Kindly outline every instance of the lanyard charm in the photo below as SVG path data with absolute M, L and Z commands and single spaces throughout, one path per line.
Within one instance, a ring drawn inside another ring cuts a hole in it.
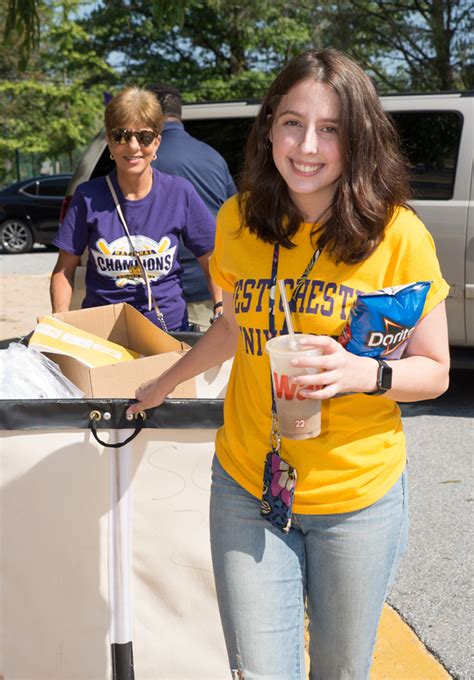
M 270 437 L 270 445 L 272 450 L 277 452 L 280 451 L 281 441 L 281 437 L 280 435 L 278 422 L 276 414 L 275 409 L 272 408 L 272 427 Z

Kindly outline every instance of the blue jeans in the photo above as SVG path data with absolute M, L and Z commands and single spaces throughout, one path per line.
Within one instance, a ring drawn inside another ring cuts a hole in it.
M 210 524 L 212 557 L 219 608 L 233 678 L 249 680 L 302 680 L 306 679 L 304 644 L 305 604 L 309 620 L 311 671 L 311 680 L 364 680 L 368 678 L 380 615 L 400 558 L 406 548 L 408 517 L 406 472 L 381 500 L 362 510 L 335 515 L 312 515 L 294 514 L 291 530 L 286 536 L 259 515 L 259 500 L 247 492 L 230 477 L 214 456 L 211 493 Z

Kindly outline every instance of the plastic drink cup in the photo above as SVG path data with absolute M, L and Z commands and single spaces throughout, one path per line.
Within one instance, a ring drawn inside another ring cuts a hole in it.
M 318 436 L 321 430 L 321 400 L 307 398 L 301 394 L 301 390 L 308 389 L 308 386 L 302 386 L 290 383 L 290 377 L 308 373 L 312 374 L 318 372 L 315 368 L 307 369 L 290 365 L 290 359 L 321 355 L 323 350 L 299 344 L 300 339 L 309 338 L 313 336 L 300 334 L 292 337 L 288 335 L 277 336 L 267 341 L 265 349 L 269 356 L 279 426 L 281 435 L 288 438 L 301 440 Z

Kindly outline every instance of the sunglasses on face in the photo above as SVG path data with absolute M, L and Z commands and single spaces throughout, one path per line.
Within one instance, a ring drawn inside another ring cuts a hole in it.
M 135 137 L 140 146 L 149 146 L 155 140 L 158 135 L 154 131 L 146 130 L 140 130 L 136 131 L 127 129 L 117 129 L 111 131 L 111 137 L 116 144 L 124 145 L 130 143 L 133 137 Z

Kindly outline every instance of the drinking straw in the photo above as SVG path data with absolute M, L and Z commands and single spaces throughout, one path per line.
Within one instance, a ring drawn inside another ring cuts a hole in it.
M 286 320 L 289 338 L 289 345 L 291 349 L 296 350 L 298 345 L 295 336 L 291 318 L 291 314 L 288 302 L 286 297 L 286 293 L 285 289 L 284 280 L 279 280 L 278 283 L 280 291 L 281 298 L 283 305 L 285 317 Z

